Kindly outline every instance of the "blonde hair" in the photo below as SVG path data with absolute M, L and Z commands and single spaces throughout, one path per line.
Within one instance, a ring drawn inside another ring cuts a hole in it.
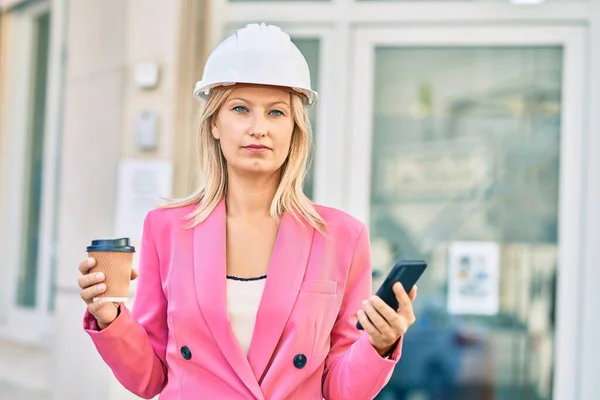
M 281 168 L 281 178 L 270 207 L 270 215 L 279 222 L 285 212 L 290 212 L 297 220 L 307 223 L 323 234 L 326 228 L 326 224 L 322 217 L 318 214 L 309 198 L 303 193 L 302 186 L 305 176 L 312 140 L 312 135 L 310 123 L 303 100 L 299 95 L 291 93 L 291 106 L 292 114 L 295 124 L 292 135 L 289 153 Z M 169 200 L 162 208 L 175 208 L 193 205 L 198 205 L 187 217 L 191 222 L 188 227 L 192 228 L 199 224 L 207 218 L 225 195 L 227 191 L 227 162 L 223 155 L 218 141 L 211 134 L 211 122 L 234 89 L 234 88 L 212 90 L 201 112 L 196 137 L 197 146 L 201 169 L 205 179 L 205 184 L 186 198 L 175 200 Z

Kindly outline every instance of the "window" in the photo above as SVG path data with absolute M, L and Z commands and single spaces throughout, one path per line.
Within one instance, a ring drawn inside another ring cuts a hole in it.
M 53 31 L 53 14 L 50 2 L 36 2 L 11 10 L 8 46 L 9 52 L 8 63 L 10 74 L 2 85 L 3 95 L 12 101 L 2 104 L 5 117 L 3 123 L 4 140 L 1 172 L 3 187 L 3 205 L 0 223 L 3 239 L 0 245 L 0 265 L 6 266 L 6 278 L 0 284 L 0 308 L 5 311 L 2 317 L 1 333 L 34 343 L 44 340 L 52 330 L 54 262 L 54 248 L 56 220 L 56 197 L 59 180 L 58 175 L 60 143 L 60 113 L 62 73 L 64 65 L 60 49 L 64 46 L 62 30 Z
M 35 307 L 37 302 L 38 274 L 39 237 L 42 195 L 42 167 L 44 163 L 45 126 L 46 118 L 46 97 L 50 28 L 50 13 L 45 13 L 37 18 L 34 25 L 34 53 L 31 90 L 32 96 L 31 107 L 28 117 L 29 122 L 25 156 L 26 166 L 23 221 L 21 265 L 18 273 L 17 304 L 26 307 Z
M 318 91 L 320 59 L 320 39 L 314 38 L 292 38 L 293 41 L 305 57 L 309 66 L 311 75 L 311 84 L 314 90 Z M 304 191 L 308 197 L 312 198 L 314 194 L 314 162 L 311 162 L 307 171 L 304 186 Z M 314 151 L 314 146 L 318 128 L 316 123 L 319 104 L 316 105 L 316 106 L 309 108 L 308 112 L 313 132 L 313 144 L 310 155 L 310 160 L 313 161 Z

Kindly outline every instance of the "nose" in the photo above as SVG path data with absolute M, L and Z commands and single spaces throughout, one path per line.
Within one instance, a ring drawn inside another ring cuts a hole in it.
M 267 119 L 263 115 L 257 114 L 259 115 L 255 115 L 249 128 L 249 134 L 254 137 L 260 138 L 266 136 L 268 133 L 268 123 Z

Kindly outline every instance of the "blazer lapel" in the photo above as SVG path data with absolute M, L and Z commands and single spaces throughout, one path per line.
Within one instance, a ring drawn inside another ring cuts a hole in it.
M 272 254 L 268 271 L 266 284 L 257 315 L 252 341 L 248 354 L 248 358 L 256 379 L 261 383 L 266 369 L 285 328 L 300 290 L 304 277 L 311 248 L 314 229 L 309 225 L 300 223 L 294 216 L 286 212 L 281 221 L 275 245 Z
M 214 339 L 220 348 L 225 357 L 241 380 L 251 391 L 257 399 L 265 399 L 248 361 L 232 329 L 228 315 L 226 295 L 226 212 L 224 200 L 222 200 L 205 221 L 195 227 L 193 233 L 194 278 L 198 303 Z

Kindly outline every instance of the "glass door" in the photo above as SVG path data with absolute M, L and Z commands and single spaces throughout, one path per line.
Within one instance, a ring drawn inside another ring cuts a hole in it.
M 376 288 L 396 259 L 425 259 L 430 266 L 419 285 L 419 295 L 415 305 L 417 321 L 405 338 L 403 356 L 380 399 L 531 399 L 574 398 L 575 334 L 578 285 L 579 210 L 582 173 L 581 156 L 583 83 L 583 28 L 439 28 L 357 29 L 354 33 L 355 44 L 352 119 L 349 210 L 370 225 Z

